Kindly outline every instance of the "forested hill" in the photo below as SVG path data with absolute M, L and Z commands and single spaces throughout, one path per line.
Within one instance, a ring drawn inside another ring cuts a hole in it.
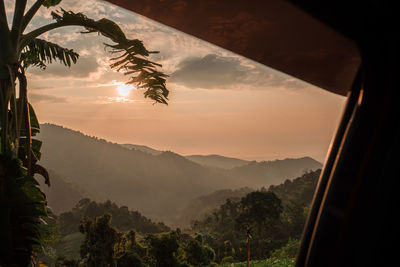
M 310 204 L 321 172 L 321 168 L 317 170 L 308 172 L 299 177 L 292 180 L 287 180 L 283 183 L 279 185 L 271 185 L 268 189 L 268 191 L 274 192 L 282 201 L 284 204 L 293 201 L 305 203 Z
M 215 209 L 225 203 L 227 199 L 234 201 L 238 201 L 243 197 L 254 190 L 250 188 L 247 187 L 234 190 L 228 189 L 222 190 L 218 190 L 210 194 L 200 196 L 188 202 L 183 210 L 181 211 L 178 223 L 185 226 L 189 226 L 192 221 L 201 219 L 207 214 L 211 213 Z
M 120 205 L 125 205 L 131 208 L 139 210 L 148 217 L 163 221 L 170 225 L 174 225 L 178 218 L 179 211 L 192 199 L 219 189 L 235 189 L 243 187 L 257 188 L 280 183 L 287 179 L 291 179 L 300 175 L 306 170 L 315 168 L 315 162 L 300 160 L 303 164 L 298 164 L 296 159 L 279 161 L 282 168 L 290 169 L 292 164 L 297 171 L 289 173 L 275 171 L 269 171 L 267 166 L 260 167 L 263 163 L 250 163 L 239 168 L 246 168 L 237 171 L 211 168 L 193 162 L 182 156 L 172 152 L 162 152 L 156 155 L 136 149 L 132 149 L 75 131 L 51 124 L 43 124 L 41 128 L 39 139 L 43 140 L 42 157 L 41 164 L 45 167 L 54 171 L 60 176 L 69 178 L 67 182 L 87 191 L 94 200 L 101 201 L 111 199 Z M 50 206 L 58 206 L 57 199 L 51 199 Z M 257 168 L 253 175 L 251 170 L 253 165 Z M 280 177 L 275 177 L 270 173 L 278 173 Z M 262 176 L 263 171 L 269 174 Z M 53 186 L 50 190 L 57 190 Z
M 309 157 L 302 157 L 304 158 L 290 159 L 269 161 L 265 161 L 259 162 L 253 161 L 245 165 L 233 168 L 234 169 L 229 170 L 230 175 L 247 180 L 250 180 L 259 187 L 273 185 L 277 185 L 281 183 L 288 178 L 292 178 L 297 177 L 306 172 L 318 169 L 322 167 L 321 163 Z M 268 183 L 264 182 L 268 180 Z
M 112 199 L 118 203 L 139 210 L 146 215 L 169 223 L 176 212 L 185 201 L 202 194 L 218 189 L 223 188 L 232 181 L 229 176 L 210 170 L 179 155 L 171 152 L 164 152 L 156 156 L 137 150 L 130 150 L 119 145 L 58 126 L 46 124 L 41 126 L 41 133 L 39 138 L 43 140 L 42 157 L 41 164 L 70 179 L 70 181 L 90 192 L 96 200 Z
M 254 189 L 248 188 L 243 188 L 235 190 L 218 190 L 210 194 L 203 195 L 188 202 L 183 210 L 182 209 L 180 220 L 179 222 L 183 225 L 188 225 L 194 220 L 199 220 L 204 218 L 208 214 L 210 214 L 222 205 L 229 199 L 232 201 L 238 201 L 249 193 L 254 191 Z M 316 170 L 307 172 L 297 178 L 290 180 L 288 179 L 278 185 L 273 185 L 269 186 L 268 191 L 275 193 L 279 197 L 284 205 L 289 204 L 291 201 L 300 202 L 299 204 L 310 205 L 321 170 L 320 168 Z M 257 188 L 262 191 L 267 191 L 266 187 Z
M 287 180 L 278 186 L 272 186 L 248 193 L 244 197 L 235 200 L 231 198 L 201 219 L 193 221 L 192 230 L 200 232 L 205 231 L 211 238 L 207 239 L 208 244 L 214 249 L 217 263 L 228 257 L 234 261 L 245 261 L 247 256 L 246 233 L 250 229 L 252 238 L 250 244 L 252 259 L 264 260 L 272 256 L 277 257 L 286 257 L 295 258 L 301 236 L 321 169 L 308 172 L 293 180 Z M 267 265 L 262 266 L 292 266 L 285 264 Z M 212 194 L 203 198 L 215 199 Z M 272 251 L 280 249 L 282 251 L 275 251 L 273 256 Z M 237 192 L 238 196 L 242 192 Z
M 100 203 L 93 201 L 88 198 L 83 198 L 77 202 L 72 210 L 61 214 L 58 218 L 59 227 L 62 235 L 67 235 L 72 233 L 79 232 L 79 227 L 83 218 L 88 217 L 93 219 L 106 213 L 110 214 L 112 217 L 112 225 L 122 231 L 127 231 L 133 228 L 136 232 L 143 233 L 159 233 L 172 230 L 162 222 L 156 223 L 142 215 L 141 212 L 129 210 L 129 208 L 125 206 L 119 206 L 110 200 Z

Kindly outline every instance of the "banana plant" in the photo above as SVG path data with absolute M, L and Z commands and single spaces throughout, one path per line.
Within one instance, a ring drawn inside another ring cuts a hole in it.
M 41 7 L 47 8 L 57 6 L 62 0 L 36 0 L 29 8 L 26 0 L 15 0 L 14 13 L 10 29 L 7 19 L 4 0 L 0 0 L 0 266 L 27 266 L 34 263 L 35 251 L 40 250 L 44 219 L 47 215 L 46 208 L 46 198 L 34 176 L 37 172 L 45 178 L 45 183 L 50 186 L 50 181 L 46 169 L 38 164 L 41 156 L 40 150 L 42 143 L 33 137 L 40 131 L 40 126 L 33 108 L 28 99 L 28 83 L 25 72 L 28 67 L 37 67 L 45 69 L 48 64 L 58 62 L 68 67 L 76 63 L 79 58 L 79 54 L 72 50 L 40 38 L 44 33 L 58 28 L 70 26 L 81 26 L 85 30 L 81 33 L 98 33 L 109 39 L 111 43 L 104 46 L 115 56 L 111 59 L 110 67 L 129 76 L 128 84 L 135 84 L 138 89 L 143 89 L 145 97 L 153 100 L 157 103 L 167 104 L 169 91 L 166 87 L 166 75 L 158 70 L 161 65 L 147 58 L 158 51 L 148 51 L 139 39 L 128 39 L 119 26 L 114 22 L 105 18 L 94 20 L 81 13 L 76 13 L 62 9 L 51 12 L 53 22 L 30 31 L 26 32 L 27 27 Z

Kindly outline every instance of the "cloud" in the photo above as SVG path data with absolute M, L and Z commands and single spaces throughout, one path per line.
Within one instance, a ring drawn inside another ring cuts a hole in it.
M 168 81 L 188 88 L 221 89 L 268 89 L 272 87 L 284 87 L 290 89 L 297 89 L 308 85 L 296 79 L 234 54 L 148 19 L 112 5 L 107 2 L 95 0 L 82 1 L 77 0 L 63 1 L 59 7 L 50 9 L 42 8 L 33 23 L 33 28 L 51 22 L 49 12 L 61 7 L 78 12 L 82 12 L 95 19 L 106 17 L 113 19 L 119 24 L 129 38 L 140 38 L 149 50 L 157 50 L 161 53 L 152 55 L 149 59 L 164 65 L 160 70 L 170 75 Z M 49 65 L 45 73 L 35 67 L 29 70 L 35 89 L 58 88 L 68 86 L 83 86 L 89 81 L 94 84 L 103 83 L 113 79 L 122 80 L 128 78 L 110 71 L 109 64 L 110 54 L 104 51 L 103 42 L 111 42 L 106 38 L 95 34 L 85 35 L 80 34 L 81 28 L 77 27 L 66 27 L 49 32 L 40 37 L 47 40 L 75 50 L 81 55 L 77 64 L 69 68 L 57 63 Z
M 242 58 L 227 56 L 221 56 L 214 54 L 209 54 L 203 57 L 190 57 L 185 59 L 178 64 L 176 71 L 174 71 L 168 81 L 190 88 L 217 89 L 242 89 L 250 87 L 256 89 L 264 89 L 282 87 L 289 89 L 298 89 L 307 86 L 307 84 L 299 80 L 252 61 Z
M 30 101 L 34 103 L 48 102 L 49 103 L 67 103 L 67 101 L 65 97 L 62 97 L 45 94 L 31 93 L 30 92 L 29 97 Z
M 171 75 L 169 81 L 183 85 L 192 88 L 203 88 L 208 89 L 225 87 L 236 84 L 242 80 L 246 76 L 246 72 L 250 69 L 247 67 L 242 65 L 239 59 L 231 57 L 224 57 L 213 54 L 209 54 L 201 58 L 195 57 L 185 59 L 178 65 L 178 69 Z
M 66 77 L 81 78 L 85 78 L 89 77 L 92 73 L 96 73 L 101 66 L 97 61 L 95 57 L 91 56 L 83 56 L 78 59 L 77 64 L 74 64 L 69 68 L 58 62 L 54 62 L 53 64 L 49 64 L 45 70 L 38 68 L 32 67 L 29 72 L 35 75 L 41 75 L 45 78 L 46 77 Z
M 242 82 L 244 83 L 260 89 L 277 88 L 283 88 L 291 90 L 301 89 L 310 86 L 310 84 L 296 78 L 263 65 L 258 63 L 254 63 L 255 65 L 254 69 L 247 73 L 246 78 Z

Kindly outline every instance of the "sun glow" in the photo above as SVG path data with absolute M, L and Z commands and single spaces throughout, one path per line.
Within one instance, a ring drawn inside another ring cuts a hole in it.
M 116 89 L 118 92 L 120 96 L 125 97 L 129 95 L 131 90 L 135 89 L 136 88 L 132 85 L 128 85 L 121 83 L 117 83 L 119 84 L 116 88 Z

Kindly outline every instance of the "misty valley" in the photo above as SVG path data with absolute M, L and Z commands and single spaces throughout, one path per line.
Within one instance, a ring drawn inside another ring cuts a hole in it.
M 51 187 L 42 184 L 41 188 L 46 195 L 49 207 L 44 252 L 39 257 L 43 263 L 49 266 L 102 266 L 247 266 L 246 261 L 250 250 L 251 266 L 293 266 L 302 231 L 322 164 L 309 157 L 256 162 L 216 155 L 180 155 L 171 151 L 161 151 L 142 145 L 113 143 L 53 124 L 43 124 L 38 139 L 43 141 L 41 163 L 50 171 Z

